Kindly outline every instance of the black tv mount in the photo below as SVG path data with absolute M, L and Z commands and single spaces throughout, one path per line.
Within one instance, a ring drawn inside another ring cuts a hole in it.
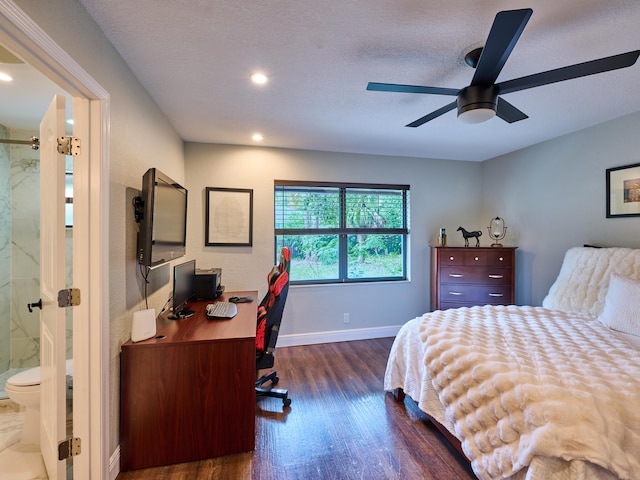
M 140 223 L 144 217 L 144 202 L 141 196 L 137 196 L 133 198 L 132 202 L 134 209 L 134 214 L 136 223 Z

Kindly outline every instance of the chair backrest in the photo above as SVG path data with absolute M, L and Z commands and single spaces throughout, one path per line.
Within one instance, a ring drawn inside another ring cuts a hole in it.
M 280 254 L 279 264 L 270 271 L 267 277 L 269 286 L 268 291 L 258 306 L 256 340 L 256 353 L 258 368 L 270 368 L 273 364 L 273 355 L 281 322 L 289 286 L 290 258 L 290 251 L 288 247 L 283 247 Z

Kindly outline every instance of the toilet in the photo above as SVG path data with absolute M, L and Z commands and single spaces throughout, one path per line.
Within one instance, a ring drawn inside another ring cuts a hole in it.
M 7 394 L 9 398 L 20 406 L 25 408 L 25 418 L 21 440 L 22 443 L 29 444 L 39 444 L 40 438 L 40 367 L 34 367 L 14 375 L 7 380 L 5 388 Z M 73 360 L 69 358 L 66 362 L 67 390 L 67 396 L 69 396 L 69 382 L 73 375 Z

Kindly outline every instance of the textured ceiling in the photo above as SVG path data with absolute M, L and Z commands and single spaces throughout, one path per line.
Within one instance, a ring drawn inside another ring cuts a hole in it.
M 497 11 L 531 7 L 534 13 L 497 80 L 502 81 L 633 50 L 640 49 L 640 2 L 636 0 L 567 0 L 559 2 L 428 0 L 350 0 L 341 2 L 322 0 L 80 0 L 184 139 L 190 141 L 230 144 L 252 144 L 251 134 L 258 131 L 264 135 L 264 146 L 480 161 L 640 110 L 640 62 L 629 68 L 508 94 L 504 98 L 530 117 L 511 125 L 497 118 L 482 124 L 470 125 L 458 121 L 454 110 L 420 127 L 411 129 L 403 126 L 452 101 L 455 97 L 366 91 L 368 81 L 459 88 L 469 85 L 474 71 L 464 63 L 464 54 L 484 43 Z M 258 88 L 249 81 L 250 72 L 265 71 L 271 82 Z

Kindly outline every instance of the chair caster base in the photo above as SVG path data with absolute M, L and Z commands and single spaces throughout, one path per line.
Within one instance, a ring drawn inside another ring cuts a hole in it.
M 291 405 L 291 400 L 288 396 L 288 390 L 282 389 L 272 388 L 270 389 L 260 388 L 259 387 L 255 389 L 257 397 L 271 397 L 278 398 L 282 399 L 284 408 Z

